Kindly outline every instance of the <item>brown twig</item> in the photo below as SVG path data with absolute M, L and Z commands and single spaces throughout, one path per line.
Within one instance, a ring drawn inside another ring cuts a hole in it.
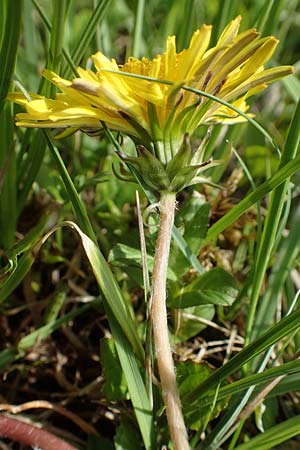
M 20 413 L 29 409 L 40 408 L 46 409 L 50 409 L 66 417 L 72 421 L 85 432 L 88 434 L 98 435 L 96 429 L 91 425 L 72 412 L 67 410 L 61 406 L 55 405 L 47 401 L 41 400 L 35 400 L 18 405 L 0 404 L 0 411 L 6 411 L 15 414 Z

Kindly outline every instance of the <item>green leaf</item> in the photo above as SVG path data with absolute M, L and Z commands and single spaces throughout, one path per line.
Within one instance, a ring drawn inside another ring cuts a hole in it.
M 39 328 L 28 335 L 21 339 L 18 345 L 18 351 L 21 353 L 27 349 L 33 346 L 42 340 L 47 338 L 50 334 L 64 324 L 68 323 L 71 320 L 84 312 L 90 308 L 91 304 L 81 306 L 80 308 L 75 309 L 61 317 Z
M 296 360 L 282 364 L 279 366 L 266 369 L 262 372 L 247 376 L 231 383 L 223 386 L 219 390 L 218 395 L 218 399 L 223 399 L 229 396 L 240 394 L 247 389 L 256 386 L 255 392 L 258 394 L 261 390 L 263 385 L 268 383 L 280 376 L 285 375 L 285 376 L 275 388 L 268 394 L 268 398 L 281 395 L 298 390 L 299 388 L 300 360 Z M 201 404 L 207 407 L 211 404 L 214 396 L 213 389 L 205 397 L 201 399 Z M 191 390 L 193 389 L 193 385 L 191 385 Z
M 112 441 L 106 438 L 101 438 L 103 437 L 89 435 L 88 440 L 88 446 L 87 450 L 100 450 L 98 449 L 105 450 L 115 450 L 114 443 L 113 445 Z
M 110 308 L 125 334 L 138 355 L 143 360 L 144 351 L 140 339 L 137 334 L 136 326 L 128 306 L 124 300 L 117 282 L 112 273 L 107 262 L 96 244 L 84 233 L 80 229 L 74 222 L 65 222 L 65 225 L 71 226 L 79 235 L 84 249 L 96 279 L 103 293 Z
M 252 177 L 255 179 L 264 179 L 269 170 L 273 174 L 278 166 L 278 159 L 276 155 L 268 148 L 264 146 L 254 145 L 246 148 L 243 154 L 243 160 L 250 172 Z
M 10 349 L 6 349 L 0 352 L 0 373 L 1 373 L 8 368 L 11 363 L 19 356 L 17 351 L 13 348 L 8 348 Z
M 112 249 L 109 254 L 109 262 L 115 265 L 129 267 L 131 266 L 140 268 L 142 271 L 142 259 L 141 250 L 128 246 L 124 244 L 116 244 Z M 152 255 L 147 255 L 147 261 L 150 272 L 152 272 L 153 268 L 154 259 Z M 176 281 L 177 277 L 175 273 L 170 269 L 168 269 L 167 276 L 168 280 Z
M 97 240 L 88 216 L 85 206 L 78 193 L 66 168 L 62 158 L 58 150 L 54 144 L 53 145 L 53 140 L 50 134 L 47 130 L 43 130 L 43 135 L 45 138 L 52 156 L 57 166 L 58 171 L 68 194 L 69 199 L 72 204 L 75 213 L 80 226 L 84 233 L 86 233 L 96 244 Z
M 68 226 L 75 230 L 79 235 L 85 252 L 99 286 L 105 297 L 107 302 L 137 355 L 143 360 L 144 351 L 139 337 L 137 333 L 136 326 L 127 303 L 123 299 L 120 289 L 110 269 L 108 264 L 95 243 L 73 222 L 64 222 L 36 241 L 33 246 L 22 255 L 14 271 L 5 281 L 0 290 L 0 302 L 6 299 L 9 294 L 15 289 L 25 276 L 34 262 L 37 253 L 42 245 L 55 230 L 62 226 Z
M 202 383 L 212 374 L 213 370 L 212 368 L 205 364 L 197 364 L 191 361 L 188 361 L 184 363 L 180 363 L 176 365 L 176 374 L 178 382 L 180 395 L 183 397 Z M 228 400 L 223 398 L 222 401 L 218 401 L 214 406 L 213 398 L 209 404 L 202 404 L 192 405 L 183 402 L 183 407 L 186 425 L 193 430 L 203 429 L 208 420 L 212 420 L 218 416 L 221 410 L 225 408 Z
M 247 442 L 235 447 L 235 450 L 267 450 L 274 449 L 278 445 L 300 434 L 300 414 L 275 426 L 269 429 L 263 433 L 251 439 Z
M 22 10 L 22 0 L 16 0 L 12 2 L 9 0 L 2 0 L 1 14 L 2 16 L 1 20 L 0 39 L 1 46 L 0 51 L 1 76 L 0 79 L 0 111 L 2 110 L 3 104 L 7 95 L 14 69 L 19 40 L 21 26 Z
M 100 344 L 101 354 L 101 363 L 103 367 L 104 376 L 105 380 L 103 390 L 108 400 L 113 401 L 118 401 L 122 399 L 126 398 L 127 388 L 126 379 L 121 367 L 119 359 L 117 355 L 114 339 L 102 339 Z
M 87 48 L 92 40 L 96 32 L 97 26 L 100 26 L 111 3 L 111 0 L 100 0 L 95 3 L 95 8 L 92 12 L 88 21 L 82 28 L 82 33 L 74 47 L 72 54 L 72 61 L 74 61 L 75 65 L 78 65 L 83 57 Z M 64 77 L 68 78 L 70 71 L 70 69 L 63 74 Z
M 15 239 L 17 216 L 17 203 L 16 180 L 16 155 L 15 146 L 13 142 L 13 123 L 12 104 L 5 103 L 3 110 L 0 113 L 0 121 L 1 125 L 0 134 L 1 149 L 0 156 L 0 247 L 7 249 L 12 245 Z
M 177 245 L 184 257 L 190 265 L 186 264 L 187 269 L 191 265 L 199 274 L 205 272 L 196 256 L 192 251 L 179 231 L 174 225 L 172 231 L 172 236 Z M 139 185 L 144 192 L 146 196 L 153 205 L 157 200 L 155 196 L 152 192 L 146 185 L 143 180 L 133 166 L 128 164 L 128 168 L 132 173 L 136 179 Z M 101 122 L 104 130 L 108 138 L 118 153 L 124 151 L 110 130 L 109 130 L 104 122 Z M 171 265 L 169 261 L 169 266 Z
M 278 187 L 272 191 L 264 226 L 262 236 L 257 249 L 257 253 L 255 261 L 253 279 L 252 278 L 253 288 L 250 297 L 246 325 L 245 340 L 246 344 L 251 340 L 256 311 L 262 284 L 269 261 L 276 242 L 276 235 L 278 232 L 278 228 L 289 185 L 289 180 L 287 176 Z M 290 163 L 294 162 L 300 154 L 297 155 L 300 139 L 300 100 L 299 100 L 292 119 L 285 144 L 282 153 L 278 170 L 277 175 Z
M 80 235 L 84 249 L 90 262 L 96 279 L 104 295 L 105 299 L 104 303 L 110 326 L 116 342 L 116 346 L 121 365 L 126 377 L 128 388 L 146 450 L 152 449 L 153 435 L 153 428 L 152 405 L 147 392 L 140 372 L 137 358 L 142 361 L 144 360 L 144 351 L 139 337 L 137 333 L 136 326 L 130 311 L 129 306 L 124 300 L 119 287 L 112 273 L 108 264 L 96 243 L 95 235 L 87 214 L 86 209 L 79 196 L 69 175 L 57 149 L 53 144 L 49 134 L 45 133 L 49 146 L 66 189 L 77 217 L 83 225 L 87 235 L 82 232 L 78 226 L 70 222 L 66 225 L 71 225 Z
M 238 291 L 234 278 L 226 271 L 220 268 L 214 268 L 194 280 L 187 286 L 181 290 L 180 295 L 170 299 L 169 306 L 177 308 L 185 308 L 193 306 L 212 304 L 217 305 L 230 306 L 237 297 Z
M 108 309 L 107 313 L 112 333 L 115 339 L 116 347 L 122 368 L 125 375 L 131 400 L 133 405 L 146 450 L 154 449 L 153 440 L 154 442 L 154 429 L 152 406 L 143 380 L 139 368 L 137 358 L 124 334 L 121 328 L 112 314 Z
M 268 193 L 283 183 L 287 178 L 291 176 L 300 169 L 300 153 L 295 158 L 284 165 L 269 179 L 262 183 L 259 187 L 249 194 L 242 200 L 224 216 L 212 225 L 207 234 L 204 245 L 209 242 L 217 238 L 217 236 L 233 223 L 253 205 Z
M 129 420 L 124 418 L 121 423 L 118 427 L 114 439 L 115 446 L 115 450 L 142 450 L 141 441 L 138 433 L 136 429 Z
M 215 309 L 213 305 L 208 305 L 202 306 L 202 305 L 183 309 L 178 311 L 176 317 L 175 330 L 176 328 L 176 338 L 183 341 L 188 339 L 199 334 L 202 330 L 206 328 L 207 324 L 201 321 L 201 319 L 212 320 L 215 313 Z
M 238 353 L 225 364 L 219 368 L 200 386 L 194 391 L 189 393 L 186 400 L 191 402 L 195 402 L 199 400 L 199 398 L 217 385 L 228 376 L 241 369 L 242 366 L 260 354 L 274 344 L 295 330 L 299 329 L 300 309 L 294 310 L 294 312 L 280 320 L 277 324 L 270 328 L 257 339 L 245 347 L 242 351 Z
M 35 258 L 30 250 L 27 250 L 21 257 L 18 261 L 16 267 L 12 269 L 11 273 L 4 279 L 3 283 L 0 288 L 0 303 L 2 303 L 14 290 L 22 281 L 30 269 L 34 262 Z
M 286 377 L 273 389 L 269 395 L 270 397 L 275 396 L 281 396 L 295 391 L 299 391 L 299 390 L 300 368 L 298 372 L 299 373 L 290 374 L 286 375 Z
M 289 94 L 295 102 L 298 102 L 298 100 L 300 96 L 300 82 L 296 74 L 283 79 L 281 81 L 286 88 L 289 93 Z
M 174 226 L 173 225 L 172 236 L 176 244 L 180 250 L 180 251 L 186 260 L 185 264 L 186 264 L 183 269 L 183 273 L 186 272 L 185 266 L 186 267 L 192 266 L 195 270 L 196 272 L 200 274 L 204 273 L 204 269 L 201 265 L 197 256 L 193 253 L 183 237 L 182 236 L 178 229 Z
M 200 267 L 197 271 L 204 274 L 204 270 L 201 266 L 197 256 L 200 250 L 203 241 L 207 233 L 209 217 L 210 205 L 204 202 L 203 198 L 199 197 L 191 197 L 183 206 L 178 212 L 176 216 L 176 225 L 178 228 L 176 231 L 176 236 L 174 236 L 175 232 L 175 228 L 173 229 L 174 243 L 171 248 L 169 265 L 178 277 L 184 274 L 189 268 L 192 263 L 190 259 L 192 255 Z M 178 236 L 181 236 L 185 242 L 183 248 L 179 245 Z

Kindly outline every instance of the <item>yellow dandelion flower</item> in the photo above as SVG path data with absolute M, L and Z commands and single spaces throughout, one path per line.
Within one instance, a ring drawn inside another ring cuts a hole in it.
M 10 99 L 25 106 L 26 112 L 17 115 L 17 126 L 60 128 L 69 127 L 85 131 L 102 130 L 101 122 L 105 122 L 108 128 L 130 135 L 138 144 L 143 144 L 164 167 L 169 164 L 187 139 L 187 132 L 190 136 L 201 124 L 230 123 L 230 124 L 246 120 L 235 111 L 204 95 L 204 93 L 212 95 L 244 112 L 248 111 L 247 99 L 254 94 L 266 88 L 268 84 L 293 72 L 292 66 L 281 66 L 265 70 L 264 65 L 271 57 L 278 43 L 274 37 L 263 37 L 253 28 L 238 34 L 241 17 L 239 16 L 230 22 L 224 30 L 215 47 L 209 48 L 212 26 L 204 25 L 193 34 L 188 48 L 177 54 L 175 35 L 167 38 L 165 53 L 157 55 L 151 60 L 146 58 L 138 59 L 130 57 L 124 65 L 118 65 L 115 60 L 109 60 L 100 51 L 92 57 L 96 71 L 78 68 L 79 77 L 69 81 L 46 69 L 42 74 L 60 89 L 54 100 L 34 95 L 28 102 L 21 93 L 10 93 Z M 203 95 L 184 88 L 202 90 Z M 201 163 L 201 159 L 197 158 L 196 163 Z

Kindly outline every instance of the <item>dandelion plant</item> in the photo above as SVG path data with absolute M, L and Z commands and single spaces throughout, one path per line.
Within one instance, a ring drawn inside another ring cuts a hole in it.
M 131 138 L 136 145 L 136 156 L 128 154 L 125 146 L 117 150 L 121 163 L 132 169 L 142 183 L 158 200 L 160 215 L 160 225 L 155 250 L 151 297 L 151 316 L 159 377 L 172 442 L 175 450 L 186 450 L 190 449 L 179 396 L 168 333 L 166 301 L 167 296 L 166 285 L 168 262 L 177 194 L 187 187 L 199 183 L 209 183 L 210 179 L 202 173 L 219 163 L 212 158 L 205 160 L 206 137 L 196 145 L 193 140 L 194 133 L 201 125 L 232 124 L 244 121 L 249 109 L 247 102 L 248 98 L 262 91 L 271 83 L 294 72 L 291 66 L 282 66 L 265 69 L 264 65 L 269 61 L 279 42 L 272 36 L 263 37 L 254 28 L 238 33 L 242 17 L 238 16 L 225 27 L 215 46 L 210 47 L 212 26 L 204 25 L 193 34 L 188 47 L 177 53 L 175 36 L 167 37 L 165 53 L 156 55 L 153 59 L 129 57 L 123 66 L 99 52 L 92 56 L 94 68 L 90 69 L 77 68 L 78 77 L 68 80 L 49 70 L 43 70 L 43 76 L 60 90 L 53 99 L 34 94 L 25 95 L 21 92 L 10 93 L 10 99 L 24 106 L 27 111 L 17 114 L 16 125 L 22 127 L 55 128 L 65 129 L 59 137 L 78 131 L 94 135 L 108 128 Z

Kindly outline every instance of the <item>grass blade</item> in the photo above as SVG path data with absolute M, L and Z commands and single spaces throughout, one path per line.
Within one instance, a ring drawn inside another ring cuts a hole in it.
M 40 16 L 43 23 L 48 31 L 49 32 L 51 32 L 52 28 L 49 20 L 47 16 L 41 7 L 36 0 L 32 0 L 33 3 L 37 11 Z M 68 52 L 67 52 L 65 48 L 62 48 L 62 54 L 68 65 L 71 73 L 71 70 L 75 76 L 78 77 L 78 73 L 76 69 L 76 65 L 74 64 L 72 59 Z
M 152 410 L 151 403 L 147 391 L 138 366 L 138 361 L 122 331 L 111 312 L 108 310 L 107 312 L 112 333 L 115 339 L 116 347 L 120 362 L 125 375 L 131 400 L 133 405 L 146 450 L 155 449 L 153 432 L 154 434 Z
M 86 209 L 74 185 L 68 172 L 60 155 L 58 150 L 54 144 L 49 132 L 47 130 L 43 130 L 43 134 L 45 138 L 52 156 L 65 187 L 77 218 L 79 225 L 83 232 L 89 236 L 95 244 L 97 241 L 92 226 L 88 217 Z
M 241 352 L 236 355 L 228 362 L 216 371 L 196 389 L 187 396 L 184 401 L 192 403 L 195 402 L 208 391 L 215 388 L 215 386 L 227 377 L 239 370 L 249 361 L 257 356 L 272 345 L 279 341 L 287 335 L 300 327 L 300 308 L 288 316 L 284 318 L 257 339 L 244 348 Z
M 0 115 L 1 126 L 0 133 L 0 138 L 2 150 L 0 153 L 0 247 L 7 249 L 14 243 L 15 238 L 17 215 L 17 203 L 16 180 L 16 161 L 15 146 L 13 140 L 13 123 L 12 104 L 6 103 Z
M 220 233 L 226 229 L 259 200 L 274 189 L 282 184 L 285 180 L 293 175 L 300 167 L 300 153 L 291 161 L 286 164 L 281 168 L 269 179 L 263 183 L 254 191 L 249 194 L 237 205 L 233 208 L 225 215 L 210 227 L 203 245 L 206 245 L 207 243 L 216 239 Z
M 275 26 L 278 22 L 278 17 L 283 6 L 285 0 L 266 0 L 262 6 L 259 16 L 256 21 L 256 26 L 259 32 L 266 36 L 269 35 L 273 35 Z
M 287 420 L 283 422 L 278 425 L 274 426 L 267 430 L 263 433 L 251 439 L 247 442 L 236 447 L 235 450 L 267 450 L 274 449 L 278 445 L 300 434 L 300 414 Z
M 95 9 L 92 13 L 90 19 L 84 28 L 83 32 L 74 48 L 75 48 L 72 54 L 72 59 L 75 65 L 78 65 L 84 54 L 86 50 L 96 31 L 97 26 L 102 20 L 112 0 L 99 0 Z M 68 67 L 62 75 L 65 77 L 69 77 L 71 71 Z
M 284 240 L 278 252 L 278 255 L 272 269 L 265 292 L 260 301 L 259 309 L 257 311 L 255 322 L 253 325 L 252 337 L 255 338 L 267 327 L 273 323 L 275 313 L 278 306 L 278 300 L 286 279 L 291 270 L 296 264 L 296 259 L 299 255 L 300 247 L 299 223 L 300 221 L 300 209 L 297 209 L 291 221 L 288 237 Z
M 45 151 L 45 142 L 40 132 L 33 135 L 33 137 L 26 161 L 25 176 L 22 176 L 21 181 L 21 187 L 20 198 L 18 201 L 18 207 L 20 212 L 23 209 L 33 183 L 37 176 L 44 159 Z M 67 0 L 59 1 L 57 0 L 53 2 L 52 31 L 50 37 L 50 45 L 47 62 L 47 68 L 54 71 L 59 71 L 61 63 L 65 23 L 67 7 Z M 41 81 L 41 92 L 47 96 L 54 96 L 55 90 L 55 86 L 44 80 Z
M 14 69 L 16 56 L 19 40 L 21 23 L 22 9 L 22 0 L 16 0 L 13 2 L 9 0 L 2 0 L 2 22 L 3 30 L 0 37 L 1 46 L 0 53 L 1 74 L 0 81 L 0 111 L 2 110 L 4 102 L 8 92 Z
M 274 189 L 271 195 L 270 203 L 265 221 L 261 240 L 260 241 L 255 264 L 255 269 L 253 277 L 253 287 L 250 299 L 250 307 L 247 316 L 245 341 L 246 345 L 251 340 L 252 329 L 256 311 L 257 304 L 264 275 L 273 249 L 273 245 L 275 240 L 288 186 L 289 178 L 287 177 L 283 179 L 281 184 Z M 293 159 L 296 155 L 300 140 L 300 101 L 299 99 L 289 130 L 285 145 L 281 157 L 278 173 L 290 162 L 294 162 Z
M 267 383 L 282 375 L 300 374 L 300 361 L 298 360 L 287 362 L 279 366 L 270 368 L 260 373 L 257 373 L 243 378 L 228 385 L 224 386 L 219 389 L 218 396 L 218 401 L 224 399 L 229 396 L 238 394 L 242 393 L 245 389 Z M 211 403 L 214 397 L 214 392 L 212 394 L 206 397 L 201 400 L 201 406 L 212 404 Z
M 137 334 L 136 327 L 126 303 L 123 298 L 119 287 L 110 269 L 108 264 L 95 243 L 85 234 L 81 230 L 77 225 L 71 222 L 65 222 L 65 224 L 73 228 L 79 235 L 86 254 L 91 266 L 99 286 L 105 297 L 110 309 L 136 353 L 143 362 L 144 356 L 144 352 L 139 338 Z
M 139 58 L 141 54 L 142 33 L 143 25 L 143 18 L 144 14 L 145 0 L 138 0 L 137 3 L 136 15 L 135 20 L 135 26 L 134 31 L 132 48 L 131 55 L 134 57 Z

